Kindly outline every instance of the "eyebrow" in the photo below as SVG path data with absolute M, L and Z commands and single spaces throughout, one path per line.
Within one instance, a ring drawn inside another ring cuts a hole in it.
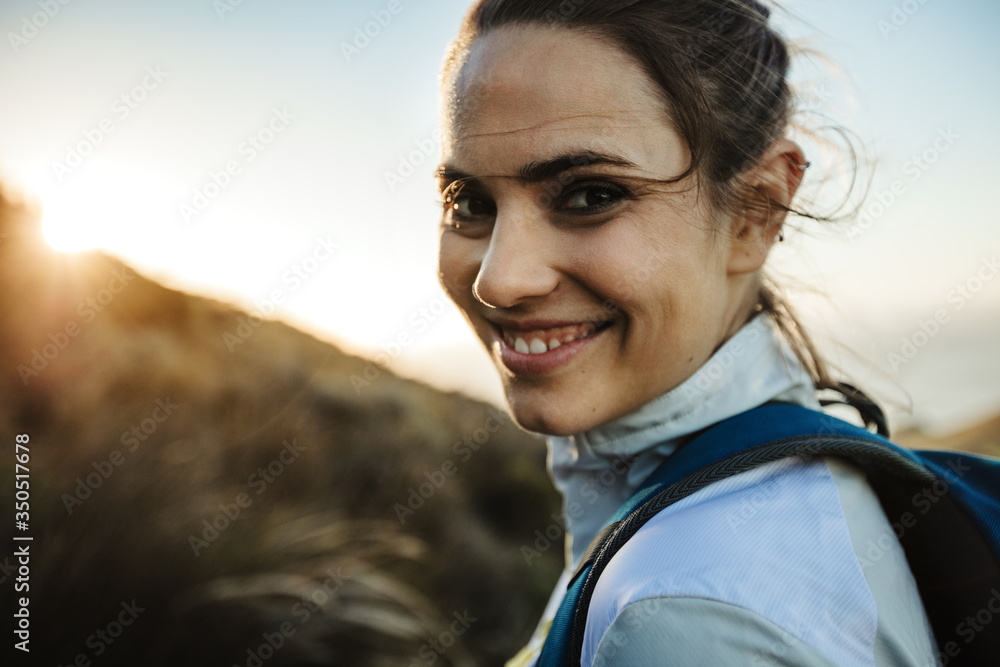
M 580 151 L 560 155 L 546 160 L 529 162 L 516 170 L 515 177 L 522 181 L 533 182 L 539 182 L 553 179 L 565 172 L 577 168 L 596 165 L 606 165 L 639 169 L 637 165 L 631 161 L 621 156 L 593 151 Z M 442 185 L 460 180 L 476 182 L 478 178 L 449 166 L 443 166 L 437 170 L 436 175 Z

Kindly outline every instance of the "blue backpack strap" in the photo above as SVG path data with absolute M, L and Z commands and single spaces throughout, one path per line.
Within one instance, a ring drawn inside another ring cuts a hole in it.
M 596 538 L 583 558 L 557 613 L 537 665 L 544 666 L 579 664 L 587 611 L 595 583 L 611 558 L 640 527 L 665 507 L 718 480 L 769 462 L 792 456 L 840 456 L 851 460 L 867 471 L 890 518 L 905 516 L 906 502 L 916 502 L 919 492 L 938 488 L 948 467 L 968 468 L 965 479 L 953 479 L 948 487 L 954 491 L 954 499 L 933 497 L 950 510 L 938 512 L 935 521 L 921 520 L 922 530 L 912 530 L 910 540 L 902 540 L 940 643 L 944 638 L 939 628 L 954 630 L 956 608 L 968 609 L 968 601 L 989 590 L 990 581 L 1000 585 L 1000 509 L 996 495 L 1000 493 L 1000 466 L 986 459 L 943 452 L 938 458 L 900 448 L 880 436 L 820 412 L 791 404 L 768 404 L 731 418 L 709 429 L 672 455 L 618 511 L 609 526 Z M 964 540 L 960 544 L 979 543 L 963 564 L 953 562 L 954 543 L 937 539 L 929 559 L 922 556 L 944 521 Z M 996 642 L 981 641 L 977 656 L 990 655 Z M 931 578 L 930 597 L 921 582 L 922 576 Z M 943 611 L 932 610 L 928 598 Z M 960 575 L 966 565 L 972 575 Z M 908 549 L 911 540 L 918 545 Z
M 608 524 L 590 545 L 582 557 L 550 628 L 536 667 L 555 667 L 579 663 L 579 650 L 573 650 L 572 636 L 576 611 L 579 607 L 586 609 L 591 594 L 586 594 L 582 605 L 580 600 L 586 580 L 591 577 L 594 562 L 628 517 L 632 516 L 650 499 L 702 468 L 725 458 L 743 449 L 781 437 L 818 432 L 815 419 L 790 419 L 799 413 L 768 415 L 759 411 L 771 408 L 784 409 L 795 407 L 788 404 L 769 404 L 725 421 L 704 432 L 670 456 L 619 509 Z M 851 426 L 842 421 L 829 418 L 830 426 Z M 827 416 L 811 410 L 814 415 Z M 582 647 L 582 635 L 577 641 Z M 756 414 L 755 420 L 746 418 Z M 773 428 L 760 430 L 765 425 Z M 578 616 L 587 617 L 584 611 Z M 571 662 L 571 654 L 576 654 Z
M 960 504 L 970 509 L 973 518 L 983 533 L 993 545 L 1000 545 L 1000 460 L 968 454 L 956 451 L 928 451 L 913 451 L 915 456 L 929 469 L 948 484 L 947 493 L 956 498 Z

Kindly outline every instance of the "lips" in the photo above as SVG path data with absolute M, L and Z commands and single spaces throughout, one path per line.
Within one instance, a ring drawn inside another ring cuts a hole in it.
M 504 341 L 518 352 L 524 354 L 542 354 L 555 349 L 560 346 L 591 335 L 601 326 L 593 322 L 525 331 L 508 329 L 500 326 L 500 331 Z
M 512 322 L 494 323 L 493 327 L 500 350 L 501 361 L 509 370 L 519 375 L 541 375 L 561 367 L 582 352 L 610 326 L 610 322 L 579 322 L 573 323 L 542 321 L 528 322 Z

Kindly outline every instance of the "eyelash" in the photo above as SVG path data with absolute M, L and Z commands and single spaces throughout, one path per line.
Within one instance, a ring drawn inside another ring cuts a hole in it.
M 597 192 L 611 195 L 611 200 L 581 208 L 567 208 L 557 205 L 552 209 L 561 214 L 584 217 L 603 213 L 620 205 L 622 201 L 634 199 L 634 195 L 629 189 L 617 184 L 606 181 L 579 181 L 570 183 L 553 196 L 545 192 L 535 201 L 548 200 L 546 206 L 563 203 L 576 194 Z M 489 217 L 495 216 L 495 205 L 487 196 L 474 191 L 464 193 L 464 183 L 455 181 L 444 190 L 441 204 L 444 210 L 444 216 L 450 220 L 444 223 L 451 228 L 460 229 L 484 220 L 456 213 L 454 207 L 465 198 L 482 200 L 490 203 L 493 210 Z
M 603 212 L 616 206 L 624 200 L 629 200 L 634 197 L 628 189 L 616 184 L 605 181 L 582 181 L 577 183 L 572 183 L 559 193 L 555 199 L 564 202 L 573 195 L 581 193 L 589 193 L 598 192 L 612 195 L 612 200 L 588 206 L 583 209 L 556 209 L 571 215 L 591 215 Z

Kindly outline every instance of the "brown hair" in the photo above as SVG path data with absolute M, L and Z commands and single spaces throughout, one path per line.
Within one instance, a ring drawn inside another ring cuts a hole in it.
M 633 57 L 661 91 L 675 127 L 688 144 L 692 159 L 686 171 L 670 181 L 677 182 L 697 171 L 711 201 L 718 209 L 739 213 L 750 209 L 783 210 L 819 220 L 824 218 L 768 201 L 741 178 L 773 142 L 784 135 L 795 108 L 787 76 L 790 60 L 787 44 L 769 25 L 770 10 L 755 0 L 479 0 L 469 9 L 458 35 L 449 48 L 444 63 L 445 78 L 459 67 L 473 40 L 489 31 L 503 26 L 540 25 L 581 30 L 608 40 Z M 787 303 L 766 278 L 760 284 L 755 312 L 769 312 L 820 389 L 838 385 Z

